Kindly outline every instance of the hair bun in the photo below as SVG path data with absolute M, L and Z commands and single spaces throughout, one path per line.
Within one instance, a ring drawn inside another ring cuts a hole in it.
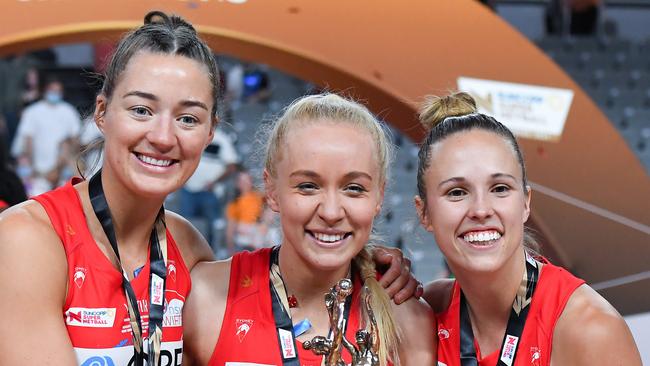
M 161 11 L 153 10 L 155 11 L 151 11 L 145 15 L 144 20 L 144 24 L 163 24 L 167 25 L 171 24 L 171 21 L 168 15 Z
M 476 102 L 472 96 L 465 92 L 457 92 L 444 97 L 434 96 L 429 96 L 421 108 L 419 116 L 420 122 L 428 132 L 447 117 L 461 116 L 478 112 Z
M 191 33 L 196 35 L 196 31 L 194 27 L 189 23 L 182 18 L 178 16 L 174 15 L 169 16 L 165 13 L 161 11 L 150 11 L 146 16 L 145 14 L 144 23 L 145 25 L 150 24 L 158 24 L 166 26 L 173 30 L 180 28 L 185 28 L 191 32 Z

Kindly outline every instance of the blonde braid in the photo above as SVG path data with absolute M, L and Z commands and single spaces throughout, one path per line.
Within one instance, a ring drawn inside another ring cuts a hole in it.
M 367 245 L 354 257 L 353 262 L 365 286 L 369 289 L 370 297 L 370 303 L 376 318 L 379 336 L 379 357 L 381 366 L 385 366 L 389 360 L 395 365 L 399 365 L 398 345 L 400 338 L 400 331 L 393 317 L 391 306 L 391 301 L 383 288 L 379 283 L 376 276 L 375 264 L 370 253 L 371 246 Z

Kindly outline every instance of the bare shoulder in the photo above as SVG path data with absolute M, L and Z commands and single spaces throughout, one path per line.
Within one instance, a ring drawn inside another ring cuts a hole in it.
M 455 280 L 446 278 L 432 281 L 425 285 L 423 298 L 431 307 L 435 313 L 439 313 L 445 311 L 448 307 L 451 300 L 454 281 Z
M 196 264 L 201 261 L 209 261 L 214 260 L 214 255 L 206 240 L 196 228 L 187 220 L 181 216 L 171 211 L 166 210 L 165 215 L 166 224 L 174 239 L 180 251 L 187 268 L 191 271 Z
M 435 323 L 435 318 L 432 309 L 425 301 L 412 298 L 399 305 L 392 304 L 393 310 L 396 322 L 399 327 L 401 335 L 400 348 L 400 365 L 431 365 L 435 363 L 437 353 L 436 348 L 437 343 L 434 335 L 437 327 Z
M 185 351 L 192 363 L 204 365 L 208 363 L 218 340 L 223 319 L 225 314 L 228 294 L 231 259 L 222 261 L 200 262 L 195 265 L 191 272 L 192 282 L 192 289 L 183 310 Z
M 43 207 L 35 201 L 30 200 L 10 208 L 0 214 L 0 251 L 9 256 L 13 251 L 17 255 L 24 254 L 28 254 L 36 256 L 48 256 L 57 253 L 52 260 L 62 259 L 65 264 L 65 252 L 58 236 L 51 224 L 48 216 Z
M 0 213 L 0 289 L 1 293 L 11 297 L 11 301 L 0 301 L 0 313 L 12 315 L 3 320 L 4 326 L 0 328 L 0 338 L 12 341 L 0 342 L 0 351 L 6 364 L 34 365 L 39 364 L 74 364 L 74 353 L 63 321 L 62 310 L 65 301 L 67 281 L 67 261 L 65 251 L 42 206 L 34 201 L 28 201 Z M 33 353 L 33 344 L 38 344 L 39 352 Z M 29 332 L 16 332 L 15 329 L 28 329 Z
M 640 356 L 631 333 L 625 322 L 618 312 L 601 296 L 587 285 L 582 285 L 573 293 L 557 323 L 554 332 L 552 360 L 553 364 L 590 365 L 641 365 Z

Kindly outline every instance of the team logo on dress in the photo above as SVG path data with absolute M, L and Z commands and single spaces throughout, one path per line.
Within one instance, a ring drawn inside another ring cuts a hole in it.
M 83 286 L 86 276 L 87 272 L 87 269 L 83 267 L 75 267 L 74 275 L 73 276 L 73 280 L 79 289 Z
M 74 308 L 70 308 L 65 312 L 66 320 L 66 324 L 73 326 L 97 328 L 109 328 L 113 326 L 116 314 L 116 308 L 80 308 L 76 307 Z
M 450 331 L 446 329 L 442 328 L 439 328 L 438 333 L 438 338 L 441 340 L 448 339 L 450 336 Z
M 531 347 L 530 351 L 531 357 L 531 365 L 534 366 L 540 366 L 541 358 L 541 350 L 537 347 Z
M 168 274 L 173 281 L 176 282 L 176 268 L 175 263 L 173 260 L 169 260 L 168 263 L 167 270 Z
M 76 234 L 76 233 L 70 224 L 67 224 L 66 228 L 66 232 L 70 235 L 72 236 Z
M 253 282 L 250 276 L 246 275 L 241 279 L 240 284 L 242 288 L 247 288 L 251 286 Z
M 252 327 L 253 323 L 253 320 L 249 319 L 236 319 L 236 335 L 241 343 Z

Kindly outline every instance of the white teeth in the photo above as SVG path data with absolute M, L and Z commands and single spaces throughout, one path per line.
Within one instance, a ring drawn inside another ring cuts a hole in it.
M 162 167 L 166 167 L 172 164 L 172 160 L 161 160 L 140 154 L 137 154 L 138 158 L 142 161 L 148 164 Z
M 472 233 L 464 235 L 463 239 L 468 242 L 483 242 L 495 240 L 499 239 L 501 236 L 501 234 L 495 231 L 492 231 L 488 232 Z
M 342 240 L 344 236 L 343 234 L 335 234 L 331 235 L 327 234 L 317 233 L 314 232 L 313 234 L 317 240 L 324 242 L 331 243 Z

